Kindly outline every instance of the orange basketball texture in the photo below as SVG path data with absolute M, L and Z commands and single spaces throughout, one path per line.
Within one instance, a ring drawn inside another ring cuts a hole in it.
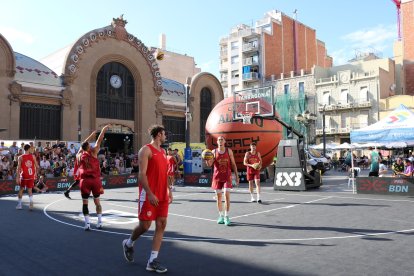
M 226 140 L 226 147 L 233 149 L 233 151 L 238 170 L 245 170 L 246 168 L 243 164 L 245 153 L 250 150 L 250 145 L 253 141 L 257 143 L 257 151 L 261 153 L 262 161 L 262 169 L 271 164 L 276 153 L 279 142 L 283 136 L 282 127 L 276 120 L 268 120 L 260 118 L 252 118 L 252 124 L 244 124 L 240 121 L 232 122 L 233 98 L 226 98 L 217 104 L 210 113 L 205 126 L 206 132 L 206 142 L 207 148 L 212 149 L 217 148 L 217 138 L 222 135 Z M 261 100 L 261 109 L 265 110 L 269 109 L 268 103 Z

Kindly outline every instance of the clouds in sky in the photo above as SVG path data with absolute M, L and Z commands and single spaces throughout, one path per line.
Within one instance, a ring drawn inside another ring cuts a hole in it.
M 30 34 L 16 29 L 11 27 L 6 27 L 0 26 L 0 32 L 9 42 L 12 46 L 12 48 L 14 44 L 33 44 L 34 40 L 35 40 L 33 36 Z
M 340 65 L 345 63 L 349 60 L 355 57 L 355 51 L 366 52 L 370 52 L 374 51 L 383 53 L 383 57 L 392 57 L 392 52 L 393 44 L 396 39 L 397 35 L 397 30 L 395 25 L 390 25 L 386 26 L 382 25 L 379 25 L 374 27 L 361 29 L 348 34 L 342 36 L 340 39 L 343 42 L 340 49 L 335 49 L 331 52 L 329 54 L 333 57 L 335 65 Z

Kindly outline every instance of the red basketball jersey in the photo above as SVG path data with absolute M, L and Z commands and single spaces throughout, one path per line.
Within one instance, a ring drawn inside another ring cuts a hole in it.
M 152 157 L 148 161 L 147 169 L 146 174 L 148 181 L 149 187 L 153 194 L 157 197 L 159 201 L 165 201 L 169 200 L 168 192 L 167 175 L 167 169 L 168 165 L 167 158 L 165 151 L 162 149 L 159 150 L 150 144 L 145 145 L 150 149 L 152 153 Z M 142 191 L 142 186 L 140 186 L 140 196 Z
M 250 164 L 259 163 L 260 161 L 260 159 L 257 153 L 257 151 L 254 155 L 249 152 L 247 158 L 247 163 Z M 254 174 L 258 172 L 260 172 L 260 170 L 256 170 L 249 166 L 247 166 L 247 174 Z
M 167 174 L 170 175 L 174 175 L 175 173 L 176 162 L 174 156 L 167 156 L 168 165 Z
M 231 177 L 230 156 L 228 152 L 228 149 L 226 148 L 224 153 L 220 153 L 218 149 L 214 149 L 215 156 L 215 160 L 213 164 L 214 166 L 214 170 L 213 179 L 214 181 L 223 182 L 228 182 Z
M 99 160 L 91 155 L 89 152 L 82 152 L 80 163 L 78 169 L 79 173 L 79 177 L 83 179 L 86 178 L 94 178 L 92 177 L 99 178 L 100 176 L 100 167 Z
M 24 180 L 34 180 L 35 178 L 36 172 L 35 159 L 33 155 L 31 154 L 23 154 L 21 157 L 21 179 Z

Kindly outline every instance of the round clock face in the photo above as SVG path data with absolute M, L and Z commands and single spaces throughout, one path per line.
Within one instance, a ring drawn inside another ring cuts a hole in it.
M 122 83 L 122 82 L 121 78 L 117 75 L 112 75 L 110 78 L 110 83 L 113 88 L 117 88 L 116 89 L 121 87 Z

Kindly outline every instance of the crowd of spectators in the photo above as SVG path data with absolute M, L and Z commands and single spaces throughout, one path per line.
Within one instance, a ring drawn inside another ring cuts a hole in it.
M 54 177 L 69 177 L 73 176 L 74 164 L 79 145 L 72 143 L 68 143 L 59 141 L 51 142 L 39 142 L 30 142 L 31 147 L 30 152 L 36 157 L 38 168 L 38 174 L 39 180 Z M 137 155 L 126 155 L 123 153 L 110 153 L 107 148 L 102 148 L 98 156 L 100 163 L 102 175 L 116 175 L 134 172 L 138 172 L 138 159 Z M 15 180 L 18 161 L 18 157 L 24 153 L 23 148 L 25 143 L 18 144 L 14 141 L 11 146 L 5 146 L 4 141 L 0 142 L 0 180 Z

